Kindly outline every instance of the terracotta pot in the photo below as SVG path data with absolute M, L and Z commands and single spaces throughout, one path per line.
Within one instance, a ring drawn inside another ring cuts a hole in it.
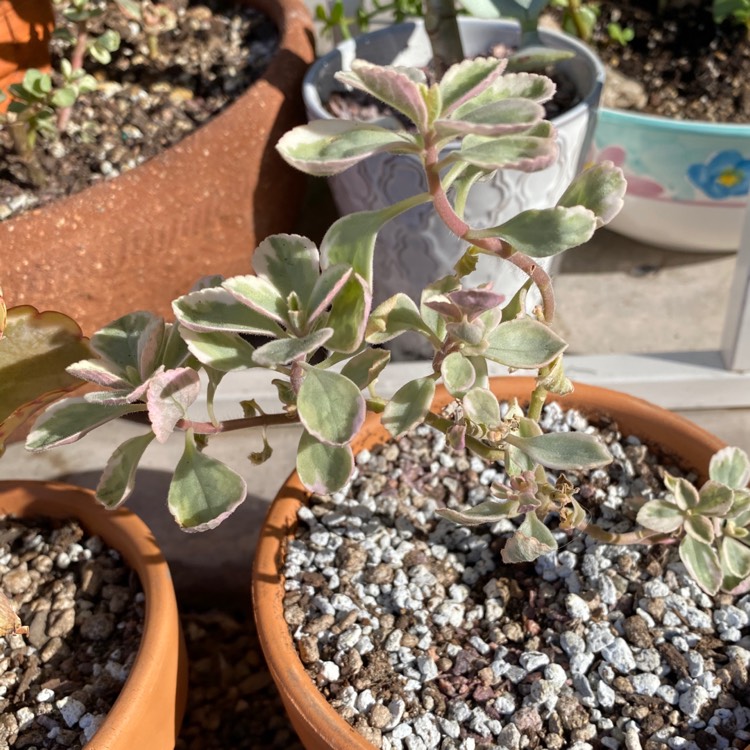
M 75 318 L 87 335 L 116 317 L 135 309 L 145 309 L 171 316 L 171 300 L 187 291 L 203 275 L 220 273 L 228 276 L 249 272 L 251 252 L 266 235 L 293 229 L 305 186 L 305 176 L 284 164 L 273 147 L 284 132 L 305 120 L 300 92 L 302 78 L 313 57 L 310 16 L 301 0 L 248 0 L 277 24 L 281 34 L 280 47 L 263 76 L 226 110 L 179 143 L 128 173 L 0 224 L 0 264 L 5 295 L 16 304 L 33 304 L 40 309 L 57 309 Z
M 170 572 L 151 532 L 139 518 L 125 509 L 109 511 L 96 502 L 91 491 L 64 484 L 27 481 L 0 481 L 0 514 L 78 519 L 88 532 L 97 534 L 109 545 L 118 550 L 139 576 L 146 598 L 145 619 L 142 640 L 134 664 L 118 698 L 95 736 L 86 746 L 86 750 L 132 750 L 137 747 L 152 750 L 173 750 L 184 712 L 187 693 L 187 659 Z
M 257 545 L 253 576 L 253 603 L 259 638 L 271 674 L 278 688 L 292 724 L 306 750 L 373 750 L 373 746 L 344 721 L 328 703 L 305 671 L 289 633 L 283 614 L 284 580 L 280 572 L 286 540 L 290 537 L 296 524 L 297 511 L 308 495 L 294 472 L 275 499 L 269 511 Z M 686 466 L 696 469 L 705 475 L 711 455 L 724 445 L 719 439 L 677 415 L 632 396 L 593 386 L 577 385 L 573 394 L 556 400 L 565 406 L 578 408 L 585 414 L 608 414 L 617 421 L 623 432 L 634 434 Z M 516 396 L 522 399 L 532 392 L 532 378 L 510 377 L 493 379 L 490 386 L 499 399 L 506 400 Z M 378 415 L 370 414 L 353 445 L 355 452 L 385 441 L 389 437 Z M 452 399 L 440 385 L 432 408 L 437 411 Z
M 11 84 L 19 82 L 23 77 L 25 71 L 30 68 L 49 69 L 48 43 L 54 26 L 51 4 L 42 0 L 0 0 L 0 91 L 6 91 Z M 10 100 L 6 100 L 0 107 L 0 112 L 5 112 Z

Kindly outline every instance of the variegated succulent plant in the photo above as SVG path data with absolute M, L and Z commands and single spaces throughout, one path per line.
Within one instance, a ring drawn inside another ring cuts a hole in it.
M 262 447 L 249 456 L 253 463 L 263 463 L 272 453 L 264 432 L 268 425 L 298 422 L 302 427 L 296 466 L 304 485 L 316 493 L 336 492 L 346 485 L 355 467 L 351 445 L 368 411 L 379 413 L 387 430 L 396 437 L 423 422 L 446 434 L 448 444 L 503 463 L 509 482 L 495 488 L 496 498 L 463 513 L 444 511 L 445 516 L 466 524 L 521 516 L 525 519 L 502 553 L 507 561 L 531 560 L 557 546 L 545 522 L 554 512 L 565 529 L 581 529 L 606 542 L 614 535 L 590 523 L 565 478 L 552 481 L 547 470 L 590 469 L 612 460 L 603 443 L 586 433 L 544 434 L 538 424 L 547 393 L 566 393 L 572 388 L 563 371 L 562 356 L 567 344 L 551 328 L 555 307 L 551 280 L 536 260 L 585 242 L 619 211 L 626 184 L 619 169 L 605 162 L 580 174 L 554 207 L 524 211 L 497 227 L 473 228 L 461 216 L 472 185 L 502 168 L 537 172 L 557 159 L 554 127 L 543 119 L 542 102 L 552 95 L 554 85 L 541 75 L 504 72 L 503 60 L 480 58 L 451 67 L 439 83 L 427 85 L 420 70 L 356 63 L 340 79 L 381 99 L 413 121 L 413 130 L 394 131 L 355 122 L 324 121 L 296 128 L 283 137 L 277 147 L 285 160 L 312 175 L 333 175 L 377 152 L 388 151 L 416 158 L 424 169 L 428 191 L 386 208 L 341 217 L 330 227 L 319 246 L 295 234 L 268 237 L 252 255 L 253 275 L 209 278 L 173 303 L 174 324 L 145 311 L 117 319 L 91 338 L 92 356 L 67 367 L 67 372 L 100 388 L 52 407 L 36 424 L 26 443 L 34 452 L 69 443 L 111 420 L 136 411 L 147 413 L 152 429 L 116 448 L 96 489 L 99 500 L 112 508 L 131 494 L 139 460 L 152 441 L 166 442 L 174 432 L 184 432 L 185 447 L 168 492 L 168 506 L 181 527 L 189 531 L 215 527 L 246 497 L 245 481 L 236 471 L 203 451 L 212 434 L 245 428 L 262 430 Z M 421 203 L 431 203 L 437 215 L 468 246 L 451 273 L 426 287 L 417 302 L 399 293 L 372 309 L 373 261 L 377 232 L 387 221 Z M 280 408 L 265 414 L 254 401 L 240 402 L 234 419 L 218 420 L 213 409 L 215 392 L 227 372 L 261 367 L 274 373 Z M 376 382 L 391 356 L 381 345 L 408 331 L 423 336 L 435 352 L 422 373 L 387 399 L 377 394 Z M 488 386 L 488 363 L 537 372 L 536 384 L 526 411 L 514 404 L 504 411 Z M 480 254 L 504 259 L 527 273 L 528 281 L 511 300 L 505 300 L 488 285 L 472 286 L 467 280 Z M 745 545 L 744 501 L 737 500 L 734 518 L 713 527 L 715 536 L 725 538 L 720 556 L 729 574 L 743 572 L 747 563 L 734 544 Z M 429 411 L 440 380 L 459 405 L 449 416 Z M 200 420 L 194 417 L 203 374 L 208 412 Z M 527 313 L 526 294 L 533 283 L 541 292 L 541 304 Z M 623 541 L 646 541 L 656 534 L 649 526 Z M 691 532 L 705 530 L 705 523 L 689 521 Z M 249 343 L 248 334 L 265 340 L 260 345 Z M 718 478 L 729 484 L 727 469 Z M 445 150 L 456 139 L 459 147 Z

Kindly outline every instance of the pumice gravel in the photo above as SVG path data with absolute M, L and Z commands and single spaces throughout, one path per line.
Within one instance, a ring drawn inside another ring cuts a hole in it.
M 501 468 L 449 450 L 442 435 L 423 425 L 403 438 L 360 453 L 349 489 L 327 499 L 317 497 L 300 510 L 297 532 L 287 548 L 285 616 L 305 668 L 337 712 L 376 747 L 385 750 L 475 750 L 479 748 L 566 750 L 699 750 L 747 747 L 750 737 L 750 597 L 706 596 L 686 573 L 674 546 L 622 546 L 595 544 L 579 535 L 555 530 L 560 549 L 527 566 L 505 566 L 499 558 L 504 536 L 514 528 L 510 521 L 468 529 L 437 518 L 433 511 L 446 505 L 461 508 L 486 500 L 491 482 L 504 479 Z M 665 497 L 662 472 L 685 473 L 632 436 L 622 436 L 613 423 L 592 427 L 580 413 L 548 405 L 541 425 L 547 430 L 599 430 L 615 458 L 611 466 L 569 479 L 580 487 L 579 498 L 600 526 L 625 532 L 635 525 L 629 499 Z
M 140 643 L 146 602 L 138 578 L 116 551 L 107 547 L 99 537 L 87 535 L 76 521 L 0 518 L 0 583 L 30 632 L 26 636 L 12 635 L 0 639 L 0 749 L 81 748 L 93 738 L 120 692 L 130 670 Z

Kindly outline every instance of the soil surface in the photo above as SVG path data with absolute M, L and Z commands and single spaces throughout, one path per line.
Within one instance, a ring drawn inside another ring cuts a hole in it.
M 75 105 L 66 132 L 57 138 L 43 137 L 36 150 L 48 181 L 42 189 L 32 186 L 25 165 L 14 153 L 8 128 L 0 125 L 0 220 L 126 172 L 182 139 L 234 101 L 263 73 L 278 45 L 278 31 L 268 19 L 242 3 L 218 0 L 198 2 L 175 0 L 178 19 L 176 29 L 160 33 L 157 57 L 150 55 L 146 36 L 139 25 L 118 12 L 116 3 L 106 3 L 106 13 L 96 21 L 98 30 L 113 29 L 119 33 L 123 42 L 105 67 L 88 58 L 84 67 L 101 82 L 97 91 L 82 96 Z M 52 42 L 53 68 L 58 69 L 61 49 Z
M 601 0 L 596 34 L 592 43 L 599 55 L 618 80 L 618 73 L 637 86 L 637 94 L 615 104 L 623 108 L 683 119 L 719 122 L 746 123 L 750 120 L 750 32 L 746 26 L 727 20 L 717 25 L 713 20 L 710 2 L 671 2 L 659 13 L 657 0 Z M 613 22 L 634 32 L 634 38 L 624 47 L 610 39 L 606 29 Z

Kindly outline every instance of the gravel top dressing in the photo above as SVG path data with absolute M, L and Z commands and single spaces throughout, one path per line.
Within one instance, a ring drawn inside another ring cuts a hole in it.
M 98 536 L 88 536 L 75 521 L 57 522 L 45 519 L 24 520 L 0 518 L 0 581 L 29 631 L 28 636 L 12 635 L 0 640 L 0 749 L 81 748 L 92 738 L 121 691 L 140 644 L 145 605 L 138 578 L 116 551 L 106 547 Z
M 359 454 L 351 489 L 328 500 L 317 498 L 299 513 L 300 525 L 287 550 L 285 616 L 309 674 L 337 711 L 377 748 L 400 750 L 499 748 L 669 750 L 744 748 L 750 743 L 750 597 L 707 596 L 689 579 L 674 546 L 620 546 L 596 544 L 578 534 L 554 531 L 560 547 L 531 565 L 505 566 L 499 554 L 511 521 L 465 529 L 433 516 L 438 506 L 465 507 L 486 499 L 492 481 L 505 479 L 499 468 L 446 449 L 443 436 L 423 426 L 407 437 Z M 585 476 L 570 476 L 586 509 L 601 526 L 623 532 L 635 526 L 628 498 L 665 496 L 660 472 L 681 473 L 668 462 L 664 465 L 638 438 L 621 436 L 613 424 L 600 430 L 616 460 L 609 466 Z M 551 430 L 594 430 L 581 415 L 550 405 L 541 426 Z

